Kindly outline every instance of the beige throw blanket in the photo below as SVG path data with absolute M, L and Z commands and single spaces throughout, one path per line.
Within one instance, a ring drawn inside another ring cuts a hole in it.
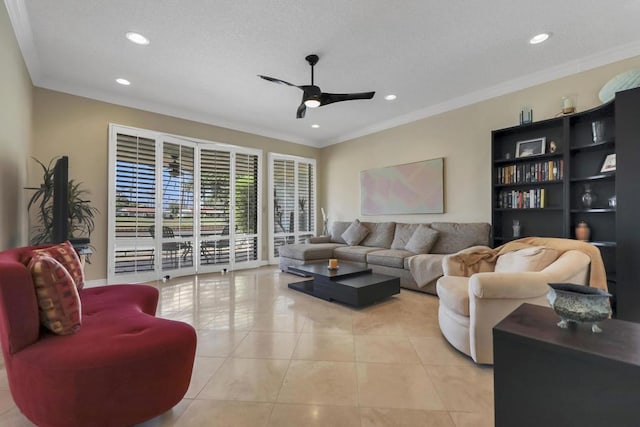
M 590 279 L 589 286 L 607 290 L 606 273 L 600 252 L 598 248 L 586 242 L 576 240 L 557 238 L 529 237 L 509 242 L 497 248 L 493 249 L 486 247 L 478 248 L 474 251 L 466 252 L 462 251 L 457 254 L 452 256 L 452 259 L 462 264 L 465 270 L 465 274 L 476 271 L 480 261 L 495 262 L 496 258 L 505 253 L 522 249 L 533 246 L 543 246 L 557 250 L 561 254 L 570 250 L 577 250 L 586 254 L 590 259 Z
M 429 254 L 420 254 L 409 258 L 408 263 L 410 271 L 418 287 L 421 288 L 425 286 L 432 281 L 437 279 L 443 275 L 442 262 L 442 256 L 436 256 Z

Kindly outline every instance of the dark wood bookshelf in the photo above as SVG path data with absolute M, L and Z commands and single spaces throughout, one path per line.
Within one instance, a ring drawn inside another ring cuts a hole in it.
M 564 180 L 549 180 L 551 181 L 529 182 L 514 183 L 504 184 L 496 184 L 495 187 L 500 188 L 517 188 L 521 187 L 534 186 L 534 187 L 550 185 L 555 184 L 562 184 Z
M 574 146 L 569 149 L 574 152 L 583 151 L 589 151 L 598 150 L 609 147 L 613 146 L 615 142 L 615 138 L 608 138 L 608 139 L 594 143 L 582 145 Z
M 581 177 L 573 178 L 570 179 L 571 182 L 577 182 L 592 181 L 604 179 L 615 179 L 615 172 L 610 172 L 612 173 L 604 173 L 600 174 Z
M 493 163 L 496 165 L 501 165 L 514 164 L 528 162 L 534 162 L 546 160 L 559 159 L 563 157 L 563 153 L 555 152 L 557 153 L 541 154 L 542 155 L 529 156 L 513 158 L 506 159 L 506 158 L 497 160 Z
M 493 210 L 498 211 L 520 211 L 518 212 L 527 211 L 538 211 L 536 212 L 545 211 L 561 211 L 564 209 L 560 207 L 546 207 L 544 208 L 496 208 Z
M 640 322 L 640 270 L 635 267 L 640 249 L 640 230 L 636 219 L 640 206 L 636 183 L 640 181 L 640 121 L 636 118 L 640 107 L 640 88 L 617 92 L 615 100 L 587 111 L 493 131 L 492 136 L 492 241 L 495 246 L 515 239 L 512 226 L 517 221 L 520 226 L 520 237 L 533 236 L 575 238 L 575 227 L 581 221 L 587 221 L 591 230 L 591 244 L 599 248 L 604 261 L 616 316 L 623 319 Z M 538 163 L 550 162 L 548 169 L 558 164 L 562 166 L 562 173 L 553 180 L 534 180 L 528 183 L 530 166 Z M 545 138 L 546 142 L 545 153 L 541 155 L 515 158 L 517 142 Z M 544 195 L 544 208 L 505 208 L 505 197 L 509 207 L 518 201 L 518 192 Z M 617 171 L 600 172 L 605 158 L 614 152 L 617 156 Z M 595 200 L 588 205 L 582 196 L 588 190 Z M 556 152 L 549 153 L 550 141 L 555 142 Z M 616 207 L 609 207 L 609 199 L 616 197 Z M 513 169 L 520 170 L 520 175 L 514 176 Z M 526 174 L 522 181 L 522 168 Z

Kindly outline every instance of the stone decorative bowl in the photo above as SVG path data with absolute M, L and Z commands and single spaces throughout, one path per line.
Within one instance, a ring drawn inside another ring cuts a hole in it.
M 582 285 L 563 283 L 549 283 L 550 289 L 546 297 L 554 311 L 560 316 L 561 320 L 557 325 L 561 328 L 567 328 L 569 322 L 587 322 L 592 324 L 592 332 L 597 333 L 602 331 L 596 323 L 609 318 L 612 313 L 609 299 L 612 295 L 603 290 Z

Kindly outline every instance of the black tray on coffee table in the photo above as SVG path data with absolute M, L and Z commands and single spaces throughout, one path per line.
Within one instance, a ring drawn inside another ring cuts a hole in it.
M 334 270 L 328 268 L 326 260 L 297 266 L 289 266 L 291 273 L 314 277 L 312 280 L 290 283 L 287 287 L 329 301 L 336 301 L 358 307 L 366 306 L 389 297 L 400 292 L 400 279 L 396 277 L 372 273 L 366 264 L 341 261 L 338 268 Z

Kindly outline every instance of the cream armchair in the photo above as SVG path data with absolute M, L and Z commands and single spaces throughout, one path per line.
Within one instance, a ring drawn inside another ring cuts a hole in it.
M 494 272 L 495 262 L 481 261 L 478 267 L 480 272 L 466 276 L 462 265 L 454 259 L 455 254 L 446 256 L 443 260 L 444 276 L 438 280 L 436 288 L 440 299 L 438 316 L 440 328 L 445 338 L 460 351 L 472 357 L 476 363 L 493 364 L 492 328 L 523 303 L 547 305 L 546 295 L 549 289 L 547 284 L 555 282 L 588 283 L 590 258 L 585 253 L 570 249 L 541 271 L 500 273 Z M 465 252 L 472 251 L 480 247 L 466 248 Z

